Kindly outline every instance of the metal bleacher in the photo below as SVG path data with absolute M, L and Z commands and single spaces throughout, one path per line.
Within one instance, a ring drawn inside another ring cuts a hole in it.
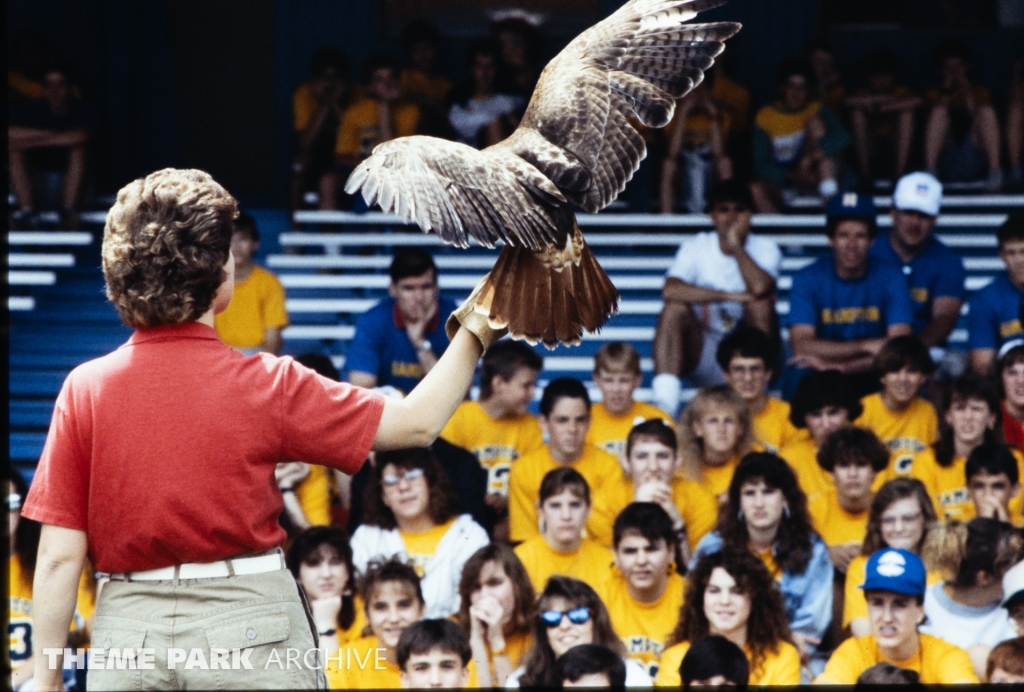
M 104 213 L 84 214 L 82 231 L 8 232 L 9 340 L 9 449 L 11 459 L 30 477 L 41 451 L 57 394 L 67 373 L 76 365 L 121 346 L 130 335 L 104 296 L 99 254 Z M 465 251 L 443 245 L 437 237 L 403 225 L 396 217 L 377 213 L 299 211 L 293 218 L 300 230 L 288 230 L 285 216 L 275 228 L 261 221 L 261 231 L 270 253 L 260 258 L 285 284 L 291 325 L 284 332 L 286 354 L 313 352 L 329 354 L 341 369 L 359 315 L 387 294 L 387 270 L 394 248 L 413 245 L 427 247 L 436 257 L 442 294 L 459 302 L 492 265 L 498 250 L 474 246 Z M 618 313 L 598 335 L 587 335 L 579 348 L 537 349 L 546 359 L 540 383 L 561 376 L 577 377 L 591 385 L 592 357 L 599 346 L 609 340 L 628 340 L 640 351 L 645 379 L 637 398 L 648 399 L 652 369 L 651 350 L 664 274 L 680 244 L 696 232 L 711 228 L 709 218 L 697 215 L 655 215 L 604 213 L 580 216 L 580 224 L 599 259 L 622 294 Z M 961 253 L 967 267 L 969 296 L 985 285 L 1003 268 L 996 255 L 994 230 L 1012 210 L 1024 208 L 1024 195 L 946 196 L 937 230 L 940 238 Z M 784 258 L 778 289 L 778 310 L 785 320 L 792 274 L 826 251 L 822 215 L 812 199 L 797 204 L 798 214 L 754 216 L 754 231 L 772 238 L 782 247 Z M 954 347 L 966 347 L 966 320 L 962 317 L 952 337 Z M 878 220 L 883 229 L 892 224 L 885 213 Z M 889 198 L 877 198 L 880 209 L 888 208 Z

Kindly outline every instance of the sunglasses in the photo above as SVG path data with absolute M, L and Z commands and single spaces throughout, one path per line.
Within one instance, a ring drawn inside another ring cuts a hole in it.
M 12 493 L 7 496 L 7 507 L 9 511 L 15 511 L 20 509 L 22 505 L 22 497 L 18 494 Z
M 382 483 L 386 486 L 397 486 L 403 479 L 410 482 L 423 478 L 424 474 L 424 470 L 421 468 L 412 468 L 399 475 L 395 474 L 387 474 L 382 477 Z
M 551 610 L 545 611 L 541 613 L 541 618 L 548 628 L 554 628 L 561 624 L 563 617 L 568 617 L 570 623 L 579 625 L 587 622 L 590 618 L 591 614 L 589 608 L 585 607 L 579 607 L 567 611 Z

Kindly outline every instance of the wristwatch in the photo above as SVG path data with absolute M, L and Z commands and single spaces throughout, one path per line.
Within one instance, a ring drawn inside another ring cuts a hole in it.
M 423 352 L 432 350 L 432 346 L 429 340 L 424 339 L 423 341 L 419 343 L 416 347 L 418 351 L 423 351 Z

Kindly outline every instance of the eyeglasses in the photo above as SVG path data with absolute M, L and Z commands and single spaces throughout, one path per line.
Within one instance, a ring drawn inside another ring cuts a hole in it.
M 541 613 L 541 618 L 548 628 L 553 628 L 557 627 L 561 624 L 563 617 L 568 617 L 570 623 L 579 625 L 587 622 L 591 616 L 589 608 L 585 607 L 579 607 L 567 611 L 551 610 L 545 611 Z
M 905 524 L 913 523 L 919 520 L 922 516 L 922 512 L 918 512 L 912 515 L 892 516 L 882 517 L 880 523 L 883 525 L 888 527 L 895 526 L 898 520 Z
M 16 493 L 12 493 L 7 496 L 7 507 L 9 511 L 15 511 L 20 509 L 22 505 L 22 497 Z
M 382 481 L 385 486 L 396 486 L 403 480 L 411 482 L 424 477 L 424 470 L 421 468 L 413 468 L 405 471 L 401 475 L 393 474 L 387 474 L 382 477 Z

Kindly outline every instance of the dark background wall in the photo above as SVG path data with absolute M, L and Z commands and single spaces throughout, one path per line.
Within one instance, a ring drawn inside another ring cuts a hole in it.
M 111 194 L 128 180 L 163 166 L 204 167 L 249 205 L 284 205 L 291 144 L 291 93 L 306 74 L 308 60 L 318 45 L 333 44 L 347 52 L 357 77 L 359 64 L 375 49 L 396 49 L 397 27 L 389 25 L 385 3 L 366 0 L 94 0 L 87 3 L 64 0 L 8 0 L 8 39 L 28 29 L 39 33 L 77 66 L 83 95 L 97 118 L 93 159 L 93 189 L 100 194 Z M 781 61 L 798 54 L 809 39 L 828 38 L 837 48 L 839 70 L 849 84 L 857 84 L 861 57 L 875 48 L 886 45 L 901 57 L 905 79 L 912 87 L 925 88 L 934 77 L 931 58 L 935 45 L 952 35 L 962 38 L 974 51 L 977 78 L 999 96 L 1005 91 L 1010 65 L 1022 42 L 1020 35 L 990 28 L 946 29 L 925 26 L 864 29 L 830 21 L 836 0 L 735 0 L 701 17 L 741 21 L 745 29 L 728 44 L 732 74 L 750 87 L 758 105 L 772 98 L 775 70 Z M 462 54 L 472 35 L 472 22 L 447 32 L 442 64 L 455 76 L 464 76 Z M 565 20 L 544 25 L 543 58 L 555 54 L 580 28 Z M 593 0 L 594 12 L 608 14 L 620 5 L 621 0 Z M 480 7 L 515 6 L 504 0 L 481 0 Z

